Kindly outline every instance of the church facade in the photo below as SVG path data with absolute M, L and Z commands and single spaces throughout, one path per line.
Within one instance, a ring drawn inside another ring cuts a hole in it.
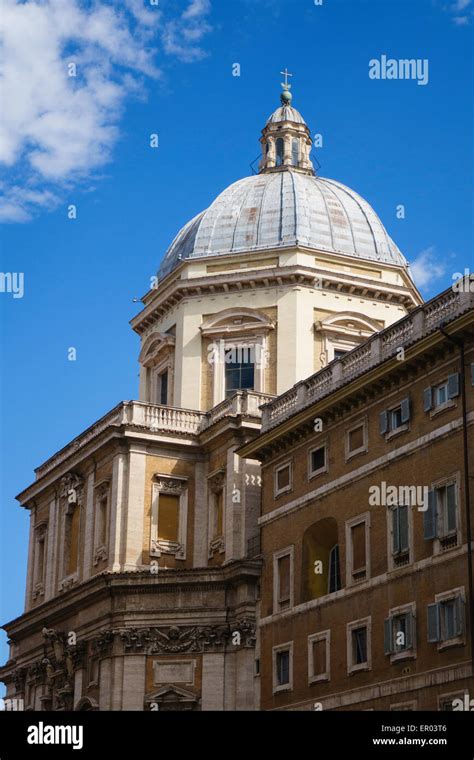
M 300 605 L 300 621 L 330 593 L 340 600 L 345 583 L 334 570 L 346 555 L 327 515 L 304 544 L 310 519 L 291 521 L 289 501 L 310 499 L 313 485 L 301 468 L 309 455 L 301 444 L 309 434 L 307 380 L 338 403 L 334 423 L 352 408 L 353 400 L 343 401 L 339 388 L 347 382 L 361 386 L 376 364 L 392 361 L 391 351 L 419 333 L 424 307 L 405 259 L 366 200 L 341 183 L 316 176 L 310 156 L 312 136 L 285 83 L 279 108 L 269 117 L 261 136 L 262 154 L 259 173 L 233 183 L 206 209 L 183 227 L 164 256 L 154 287 L 143 297 L 143 308 L 131 323 L 140 340 L 140 399 L 121 403 L 38 468 L 35 481 L 17 497 L 31 515 L 25 612 L 4 626 L 10 640 L 10 658 L 0 670 L 9 697 L 34 710 L 245 710 L 311 707 L 316 695 L 329 693 L 325 679 L 313 680 L 295 693 L 285 687 L 274 692 L 275 662 L 284 678 L 290 671 L 290 657 L 278 657 L 293 606 Z M 349 455 L 338 477 L 346 477 L 361 464 Z M 301 576 L 320 559 L 325 565 L 321 578 Z M 469 293 L 452 307 L 457 314 L 472 306 Z M 320 627 L 330 630 L 331 603 Z M 299 442 L 290 468 L 286 461 L 288 450 Z M 343 504 L 349 507 L 356 492 L 345 491 Z M 284 573 L 282 587 L 275 586 L 278 568 Z M 306 569 L 294 569 L 302 551 Z M 304 589 L 296 600 L 293 583 Z M 280 506 L 285 519 L 273 519 Z M 357 404 L 367 403 L 359 392 Z

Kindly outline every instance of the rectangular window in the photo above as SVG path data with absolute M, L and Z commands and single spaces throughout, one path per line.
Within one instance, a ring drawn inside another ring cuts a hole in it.
M 345 526 L 346 556 L 346 587 L 365 580 L 370 577 L 370 544 L 369 540 L 370 520 L 370 513 L 365 513 L 346 522 Z
M 349 432 L 349 452 L 352 453 L 363 448 L 364 444 L 364 429 L 362 425 Z
M 395 567 L 401 566 L 409 562 L 409 523 L 408 506 L 404 505 L 394 507 L 391 511 L 392 523 L 392 556 Z
M 457 590 L 452 592 L 445 592 L 436 596 L 436 603 L 427 606 L 428 632 L 428 642 L 437 642 L 441 645 L 459 643 L 464 634 L 465 629 L 464 616 L 464 599 L 461 590 Z
M 351 531 L 352 553 L 352 574 L 354 578 L 361 579 L 361 577 L 365 578 L 366 562 L 366 530 L 365 521 L 352 527 Z
M 227 349 L 225 353 L 225 394 L 227 398 L 233 395 L 238 391 L 247 389 L 252 390 L 255 388 L 255 364 L 253 360 L 254 347 L 246 346 L 240 346 Z
M 290 654 L 288 650 L 284 651 L 277 652 L 277 681 L 278 685 L 285 685 L 289 684 L 289 676 Z
M 280 466 L 275 469 L 275 496 L 291 491 L 292 487 L 292 468 L 291 463 L 288 462 Z
M 326 445 L 322 445 L 309 451 L 309 476 L 312 477 L 320 473 L 327 471 L 327 456 Z
M 347 624 L 347 669 L 349 675 L 355 672 L 363 670 L 369 670 L 371 667 L 371 618 L 367 617 Z
M 168 401 L 168 370 L 166 370 L 159 375 L 159 393 L 160 399 L 159 403 L 162 405 L 167 405 Z
M 367 423 L 365 419 L 364 421 L 358 424 L 346 431 L 345 442 L 345 452 L 346 460 L 350 459 L 351 457 L 363 452 L 367 451 Z
M 292 661 L 293 655 L 293 645 L 291 641 L 274 647 L 272 651 L 273 667 L 273 692 L 286 691 L 291 690 L 293 685 L 293 665 Z
M 427 509 L 424 513 L 424 536 L 425 540 L 430 540 L 435 538 L 439 538 L 439 550 L 445 550 L 457 546 L 458 542 L 458 521 L 457 517 L 458 503 L 458 496 L 457 481 L 452 481 L 441 484 L 435 487 L 428 492 L 428 502 Z
M 214 511 L 214 537 L 218 537 L 223 535 L 223 523 L 224 501 L 224 490 L 222 489 L 215 493 Z
M 329 570 L 328 593 L 334 593 L 341 589 L 340 561 L 339 552 L 339 545 L 337 544 L 330 550 L 329 563 Z
M 278 587 L 279 591 L 278 598 L 278 605 L 280 610 L 287 609 L 290 605 L 290 555 L 286 555 L 278 559 Z
M 425 413 L 434 410 L 441 409 L 448 406 L 450 401 L 459 396 L 460 390 L 460 377 L 459 373 L 452 373 L 447 379 L 438 385 L 426 388 L 423 393 L 423 406 Z
M 65 533 L 65 572 L 66 576 L 72 575 L 76 572 L 78 565 L 79 542 L 80 520 L 80 509 L 79 505 L 70 505 L 70 511 L 66 514 Z
M 367 663 L 367 631 L 366 626 L 352 630 L 352 660 L 354 665 L 361 665 Z
M 312 635 L 308 637 L 308 680 L 310 684 L 315 682 L 329 680 L 330 676 L 330 630 Z
M 179 512 L 179 503 L 180 499 L 178 495 L 171 495 L 160 492 L 159 499 L 158 524 L 158 539 L 163 541 L 178 542 Z
M 415 618 L 414 613 L 415 607 L 414 604 L 396 610 L 391 612 L 390 616 L 385 620 L 384 627 L 384 650 L 386 655 L 392 655 L 392 661 L 402 659 L 403 655 L 413 655 L 415 640 Z
M 273 556 L 273 576 L 274 614 L 289 608 L 293 605 L 293 565 L 294 547 L 290 546 L 277 552 Z
M 344 357 L 344 356 L 349 352 L 345 350 L 335 349 L 334 352 L 334 359 L 337 360 L 338 360 Z

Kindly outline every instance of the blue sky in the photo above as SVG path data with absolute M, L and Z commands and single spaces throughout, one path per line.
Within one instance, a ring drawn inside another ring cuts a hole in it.
M 10 620 L 23 612 L 28 518 L 13 497 L 33 480 L 34 468 L 121 400 L 138 397 L 138 340 L 127 323 L 140 309 L 131 299 L 144 295 L 169 243 L 182 225 L 232 182 L 247 174 L 259 151 L 258 137 L 268 115 L 278 106 L 282 67 L 293 72 L 294 105 L 302 112 L 313 134 L 323 134 L 323 148 L 316 152 L 321 174 L 353 187 L 373 205 L 396 243 L 412 263 L 425 298 L 451 285 L 453 273 L 472 265 L 472 1 L 466 0 L 323 0 L 321 6 L 310 0 L 159 0 L 158 5 L 140 0 L 119 3 L 46 0 L 26 3 L 6 0 L 6 107 L 0 135 L 2 272 L 24 272 L 24 298 L 0 292 L 1 327 L 3 349 L 1 459 L 1 622 Z M 430 79 L 425 87 L 412 80 L 371 80 L 368 61 L 382 57 L 428 59 Z M 5 635 L 1 633 L 0 661 L 6 660 Z M 152 133 L 159 135 L 159 149 L 149 147 Z M 398 204 L 405 205 L 405 220 L 395 217 Z M 76 63 L 76 78 L 66 76 L 70 62 Z M 68 219 L 69 205 L 76 205 L 77 219 Z M 68 361 L 68 348 L 76 348 L 77 361 Z M 240 63 L 241 77 L 231 76 L 234 63 Z

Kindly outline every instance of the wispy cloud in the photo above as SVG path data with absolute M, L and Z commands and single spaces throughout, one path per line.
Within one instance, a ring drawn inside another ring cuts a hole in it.
M 17 0 L 3 0 L 3 10 L 0 22 L 1 61 L 0 80 L 4 105 L 0 127 L 0 163 L 6 171 L 6 178 L 0 187 L 0 220 L 5 221 L 27 221 L 36 211 L 56 206 L 66 190 L 88 178 L 94 170 L 109 161 L 120 133 L 120 120 L 127 98 L 141 94 L 145 81 L 159 79 L 161 72 L 156 62 L 160 48 L 184 61 L 197 60 L 205 54 L 197 44 L 211 28 L 205 20 L 210 10 L 209 0 L 191 0 L 178 19 L 168 21 L 158 6 L 146 6 L 142 0 L 123 0 L 119 3 L 108 0 L 31 0 L 27 3 Z M 169 24 L 174 24 L 176 39 L 175 50 L 170 43 Z
M 450 13 L 454 24 L 458 26 L 464 26 L 470 24 L 474 15 L 473 0 L 451 0 L 448 4 L 443 6 L 446 11 Z
M 441 259 L 436 254 L 435 246 L 430 246 L 419 253 L 415 259 L 410 262 L 410 268 L 412 276 L 417 286 L 421 289 L 426 289 L 443 277 L 446 273 L 448 267 L 446 261 Z
M 179 18 L 165 23 L 162 37 L 165 52 L 176 57 L 184 62 L 193 62 L 203 59 L 207 54 L 197 43 L 207 34 L 211 31 L 211 27 L 207 20 L 211 7 L 210 0 L 191 0 L 189 6 L 184 10 Z

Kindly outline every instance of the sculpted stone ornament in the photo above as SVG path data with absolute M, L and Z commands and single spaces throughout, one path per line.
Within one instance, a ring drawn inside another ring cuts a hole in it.
M 59 486 L 59 495 L 61 499 L 65 500 L 66 505 L 71 504 L 82 504 L 83 491 L 84 487 L 84 479 L 79 474 L 71 472 L 61 478 Z

